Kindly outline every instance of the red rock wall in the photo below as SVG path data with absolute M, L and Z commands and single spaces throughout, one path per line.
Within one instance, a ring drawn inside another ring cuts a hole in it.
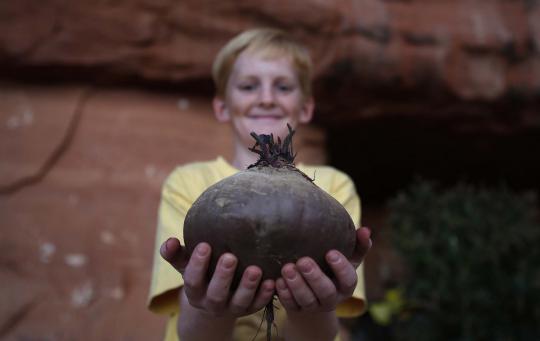
M 400 1 L 364 0 L 331 2 L 325 1 L 208 1 L 133 0 L 120 2 L 52 0 L 44 7 L 42 2 L 33 0 L 9 1 L 0 3 L 0 68 L 5 74 L 14 71 L 28 73 L 46 69 L 48 77 L 58 72 L 70 72 L 73 76 L 89 70 L 96 70 L 88 77 L 135 76 L 148 80 L 173 81 L 209 78 L 209 66 L 215 53 L 229 38 L 243 29 L 255 26 L 274 26 L 286 29 L 303 41 L 311 48 L 317 65 L 319 78 L 331 77 L 346 68 L 348 78 L 357 79 L 360 84 L 385 84 L 405 89 L 421 89 L 426 86 L 439 88 L 462 99 L 495 100 L 511 91 L 527 96 L 538 95 L 540 88 L 540 8 L 538 0 L 526 1 L 491 0 L 479 1 L 432 1 L 420 0 Z

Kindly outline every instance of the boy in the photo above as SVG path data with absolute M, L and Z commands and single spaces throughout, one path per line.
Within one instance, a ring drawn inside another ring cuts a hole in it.
M 228 291 L 238 259 L 231 253 L 221 255 L 211 280 L 205 278 L 212 249 L 207 243 L 198 244 L 190 258 L 181 244 L 183 220 L 192 203 L 207 187 L 255 162 L 258 155 L 248 150 L 255 143 L 249 133 L 272 133 L 283 140 L 287 133 L 287 122 L 294 128 L 311 120 L 314 108 L 311 92 L 311 62 L 308 52 L 281 31 L 270 29 L 257 29 L 244 32 L 229 42 L 218 54 L 213 66 L 213 75 L 217 91 L 212 107 L 218 121 L 230 124 L 234 134 L 234 158 L 230 164 L 221 157 L 213 161 L 194 163 L 177 168 L 166 181 L 163 188 L 156 243 L 161 253 L 155 256 L 149 306 L 155 312 L 170 314 L 165 340 L 253 340 L 263 318 L 261 310 L 276 294 L 278 298 L 275 321 L 279 329 L 273 336 L 290 340 L 334 340 L 338 331 L 337 316 L 350 317 L 359 315 L 365 309 L 365 300 L 361 262 L 371 245 L 370 233 L 367 228 L 357 229 L 357 245 L 353 259 L 347 259 L 340 253 L 334 250 L 329 251 L 326 258 L 336 277 L 333 281 L 323 273 L 314 261 L 306 257 L 300 259 L 294 264 L 285 264 L 282 269 L 282 279 L 261 281 L 262 270 L 255 266 L 247 267 L 235 292 Z M 359 200 L 352 182 L 346 175 L 330 167 L 309 167 L 299 164 L 298 168 L 308 174 L 318 174 L 315 183 L 335 197 L 347 209 L 357 227 L 360 219 Z M 258 337 L 265 339 L 264 323 Z

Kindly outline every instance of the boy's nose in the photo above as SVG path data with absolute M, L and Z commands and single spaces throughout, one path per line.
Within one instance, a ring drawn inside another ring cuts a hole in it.
M 266 107 L 270 107 L 274 105 L 275 104 L 275 100 L 273 91 L 272 91 L 271 87 L 262 87 L 259 101 L 261 106 Z

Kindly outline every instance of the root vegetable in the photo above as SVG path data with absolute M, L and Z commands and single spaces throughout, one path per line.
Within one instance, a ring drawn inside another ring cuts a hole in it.
M 247 169 L 225 179 L 208 188 L 195 202 L 187 214 L 184 225 L 184 236 L 187 249 L 190 254 L 199 242 L 208 242 L 212 248 L 212 258 L 209 270 L 209 277 L 213 272 L 218 259 L 224 252 L 230 252 L 239 259 L 231 290 L 235 289 L 246 267 L 254 264 L 263 270 L 263 280 L 280 278 L 283 265 L 296 262 L 300 258 L 306 256 L 311 257 L 330 277 L 332 274 L 325 260 L 326 253 L 333 248 L 348 257 L 352 255 L 355 245 L 355 226 L 347 211 L 338 201 L 314 184 L 308 176 L 296 168 L 293 163 L 295 157 L 292 146 L 294 131 L 289 125 L 289 134 L 282 142 L 279 138 L 275 142 L 273 135 L 251 133 L 257 143 L 250 150 L 260 155 L 259 160 Z

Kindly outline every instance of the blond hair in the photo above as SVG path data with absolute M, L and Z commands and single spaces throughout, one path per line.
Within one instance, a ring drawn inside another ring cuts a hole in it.
M 296 71 L 302 92 L 305 98 L 311 97 L 311 86 L 312 62 L 309 53 L 305 47 L 293 39 L 283 31 L 277 29 L 267 28 L 258 28 L 245 31 L 232 39 L 219 51 L 214 61 L 212 69 L 212 74 L 216 90 L 217 96 L 224 97 L 226 92 L 226 87 L 235 62 L 240 53 L 248 51 L 268 59 L 283 57 L 290 58 Z

